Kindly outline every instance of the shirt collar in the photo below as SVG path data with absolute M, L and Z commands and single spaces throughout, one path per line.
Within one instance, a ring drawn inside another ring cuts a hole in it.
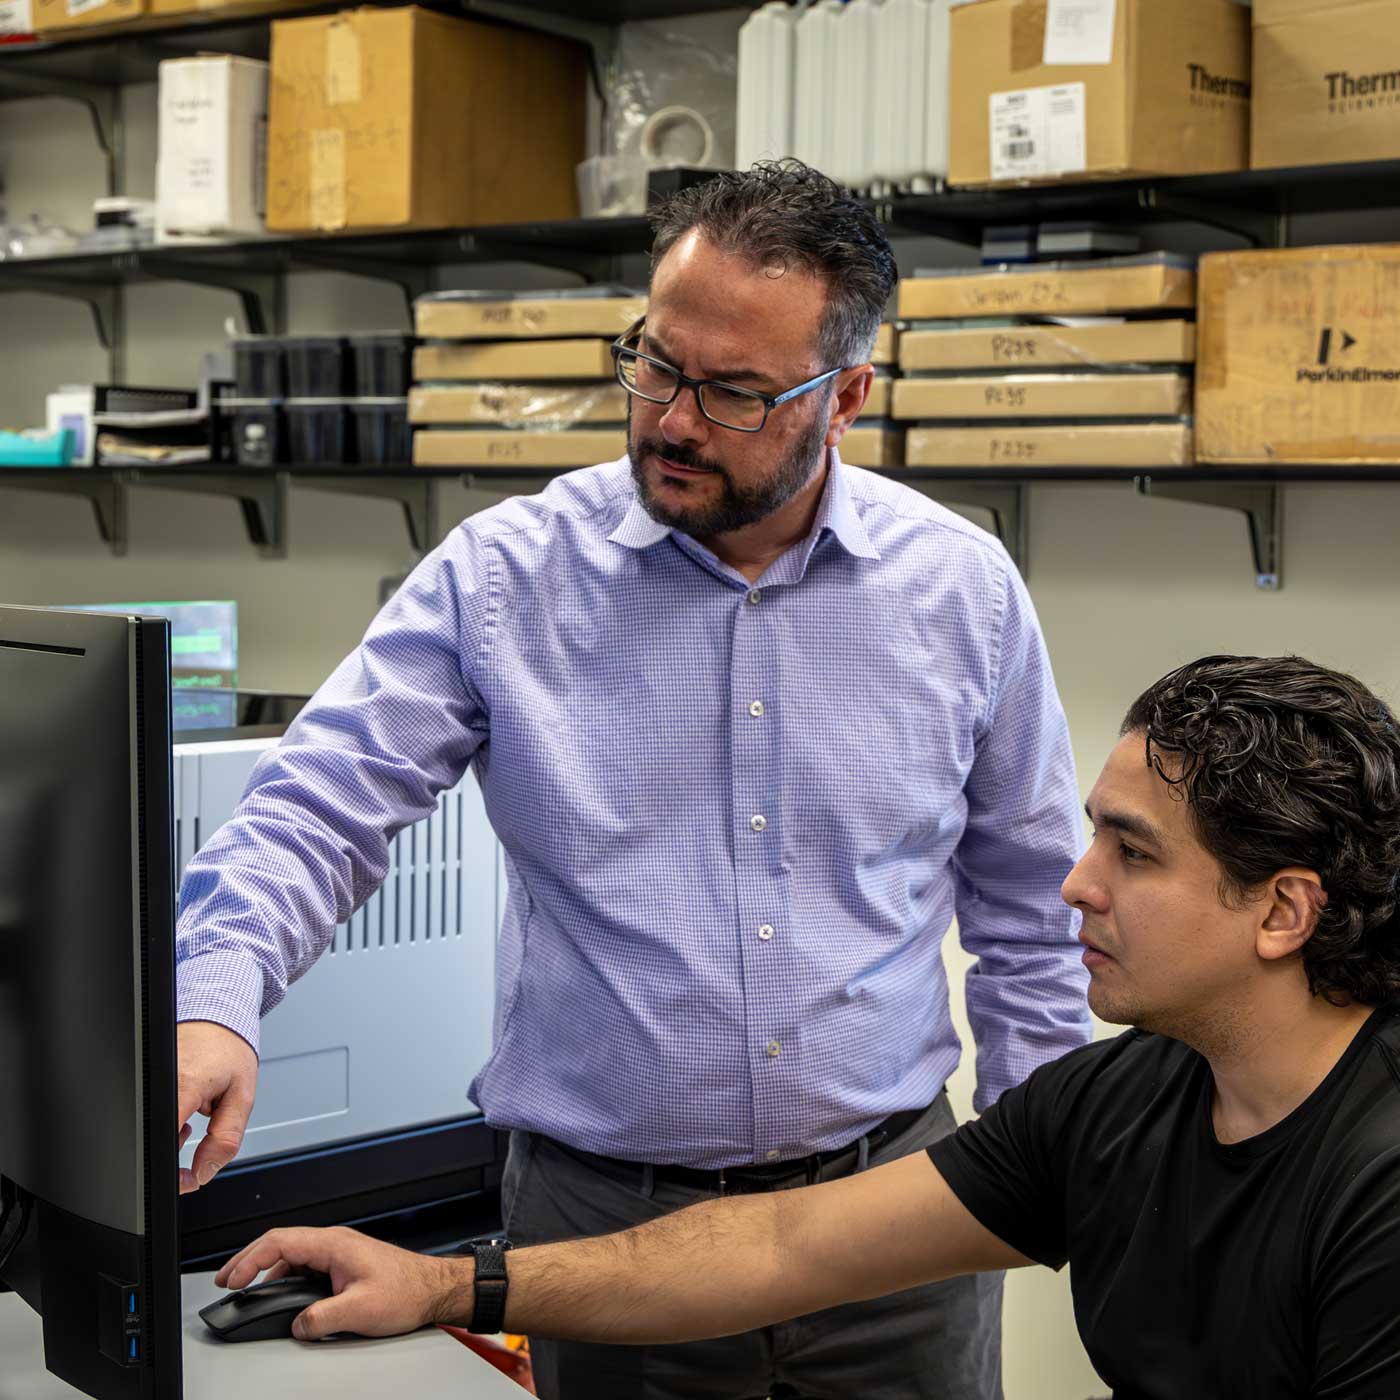
M 806 555 L 826 530 L 830 530 L 846 551 L 857 558 L 876 559 L 880 557 L 855 508 L 850 492 L 848 474 L 835 449 L 831 449 L 828 476 L 811 532 L 801 549 Z M 648 548 L 671 534 L 671 528 L 658 522 L 648 514 L 634 490 L 623 518 L 608 538 L 626 547 L 639 550 Z

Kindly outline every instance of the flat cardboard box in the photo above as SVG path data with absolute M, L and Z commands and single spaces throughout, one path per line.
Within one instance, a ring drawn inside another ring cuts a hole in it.
M 889 375 L 877 373 L 874 377 L 866 402 L 862 409 L 860 417 L 868 419 L 889 417 L 892 400 L 892 379 Z
M 1266 23 L 1256 14 L 1251 166 L 1260 168 L 1384 160 L 1400 157 L 1400 6 L 1392 0 L 1354 0 L 1347 4 L 1313 4 L 1307 11 L 1288 14 Z
M 907 330 L 901 339 L 900 367 L 907 372 L 975 368 L 1030 369 L 1127 364 L 1190 363 L 1195 359 L 1195 325 L 1182 320 L 1145 320 L 1085 326 L 1031 325 L 979 329 Z
M 870 362 L 875 366 L 894 365 L 898 359 L 899 328 L 891 322 L 884 322 L 879 327 Z
M 1098 315 L 1142 310 L 1195 309 L 1196 283 L 1194 271 L 1168 260 L 1116 260 L 1069 267 L 1027 265 L 1016 269 L 977 271 L 903 280 L 899 290 L 899 313 L 904 319 L 947 319 L 1017 315 L 1069 316 Z
M 1186 375 L 1167 373 L 1131 373 L 1109 374 L 1075 373 L 1067 374 L 1022 374 L 901 379 L 894 387 L 893 418 L 902 419 L 1128 418 L 1177 417 L 1190 413 L 1191 380 Z
M 906 441 L 906 465 L 986 467 L 1034 471 L 1037 467 L 1076 466 L 1168 467 L 1192 464 L 1191 429 L 1187 423 L 1048 426 L 1013 425 L 990 427 L 910 428 Z
M 65 31 L 115 24 L 124 24 L 139 18 L 147 12 L 147 0 L 32 0 L 32 18 L 35 32 L 42 36 L 54 34 L 65 38 Z
M 1048 0 L 981 0 L 950 12 L 950 183 L 956 185 L 1007 185 L 1070 178 L 1190 174 L 1244 169 L 1248 154 L 1250 57 L 1248 12 L 1233 0 L 1118 0 L 1109 63 L 1044 63 Z
M 528 297 L 485 300 L 420 298 L 415 304 L 416 333 L 421 337 L 440 339 L 481 339 L 604 336 L 615 340 L 646 312 L 647 298 L 639 296 L 598 298 Z
M 843 463 L 854 466 L 877 469 L 903 465 L 904 431 L 872 425 L 854 427 L 847 431 L 837 449 Z
M 414 433 L 413 463 L 422 466 L 487 467 L 584 467 L 615 460 L 627 452 L 626 429 L 621 427 L 613 429 L 578 429 L 547 431 L 494 431 L 486 429 L 428 429 Z
M 1352 6 L 1357 0 L 1253 0 L 1252 9 L 1253 22 L 1256 26 L 1323 12 L 1334 11 Z
M 614 369 L 609 340 L 568 339 L 541 341 L 444 343 L 421 346 L 414 352 L 414 376 L 417 381 L 479 381 L 548 379 L 613 379 Z
M 1390 310 L 1400 303 L 1400 243 L 1208 255 L 1201 263 L 1201 343 L 1197 369 L 1196 418 L 1201 460 L 1222 463 L 1281 462 L 1400 463 L 1400 324 Z
M 272 22 L 267 227 L 284 232 L 428 228 L 574 217 L 577 209 L 574 168 L 583 155 L 586 57 L 580 46 L 550 36 L 408 8 L 348 10 L 326 16 Z
M 619 423 L 627 421 L 627 394 L 620 384 L 612 381 L 585 385 L 476 384 L 450 387 L 417 385 L 410 391 L 409 418 L 411 423 L 447 425 L 520 424 L 538 421 L 577 423 Z
M 264 62 L 226 55 L 206 55 L 162 61 L 158 70 L 157 239 L 162 242 L 184 238 L 238 237 L 260 234 L 264 231 L 268 65 Z

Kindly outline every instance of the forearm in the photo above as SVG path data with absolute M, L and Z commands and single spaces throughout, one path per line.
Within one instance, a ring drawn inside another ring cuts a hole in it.
M 781 1195 L 757 1195 L 708 1201 L 621 1233 L 514 1250 L 508 1255 L 509 1283 L 505 1330 L 534 1335 L 616 1343 L 673 1342 L 728 1335 L 804 1311 L 811 1283 L 785 1275 L 779 1224 Z M 438 1320 L 468 1326 L 473 1305 L 471 1258 L 454 1260 L 450 1295 L 444 1299 Z
M 728 1335 L 962 1273 L 1027 1263 L 979 1226 L 959 1203 L 922 1152 L 894 1163 L 826 1184 L 782 1192 L 711 1200 L 618 1234 L 515 1250 L 508 1255 L 507 1329 L 531 1335 L 634 1344 L 687 1341 Z M 438 1321 L 469 1326 L 473 1306 L 471 1259 L 445 1261 L 449 1272 L 435 1311 Z

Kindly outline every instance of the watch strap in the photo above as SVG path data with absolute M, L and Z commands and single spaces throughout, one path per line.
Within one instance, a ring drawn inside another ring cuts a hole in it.
M 505 1256 L 511 1245 L 507 1240 L 495 1239 L 487 1241 L 473 1242 L 469 1247 L 475 1261 L 472 1314 L 468 1330 L 478 1334 L 494 1334 L 502 1331 L 505 1317 L 508 1282 Z

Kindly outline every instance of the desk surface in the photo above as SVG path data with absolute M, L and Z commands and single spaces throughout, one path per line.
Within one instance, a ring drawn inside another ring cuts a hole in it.
M 520 1400 L 526 1392 L 448 1335 L 433 1328 L 398 1338 L 305 1344 L 290 1339 L 235 1344 L 219 1343 L 198 1317 L 198 1310 L 222 1291 L 214 1287 L 212 1273 L 183 1277 L 184 1351 L 184 1387 L 187 1400 L 245 1400 L 258 1396 L 295 1395 L 301 1400 L 352 1400 L 359 1396 L 381 1399 L 386 1395 L 451 1395 L 462 1400 Z M 15 1294 L 0 1295 L 0 1400 L 73 1400 L 80 1393 L 44 1370 L 40 1319 Z

